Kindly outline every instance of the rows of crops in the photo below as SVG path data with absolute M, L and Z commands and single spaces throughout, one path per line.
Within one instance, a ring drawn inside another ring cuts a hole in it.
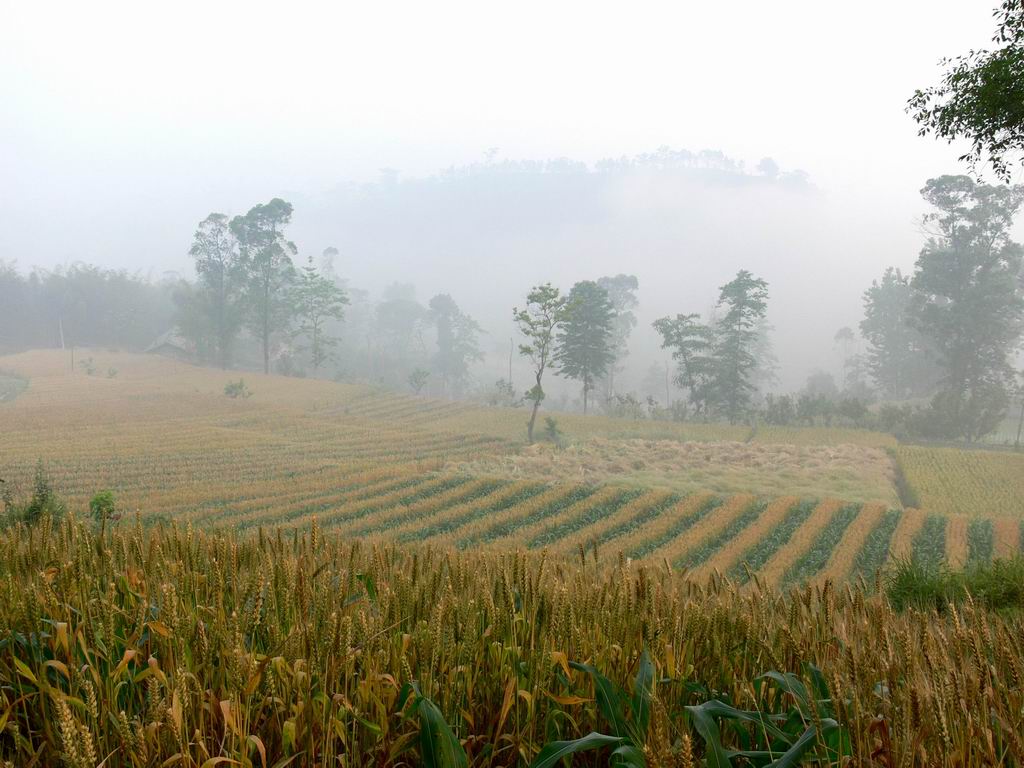
M 202 522 L 244 530 L 259 527 L 308 527 L 315 518 L 320 529 L 344 539 L 363 538 L 402 542 L 427 542 L 442 548 L 540 551 L 608 563 L 618 555 L 664 568 L 705 575 L 718 571 L 743 583 L 756 571 L 766 583 L 782 586 L 828 577 L 834 581 L 870 577 L 892 557 L 913 555 L 926 562 L 948 561 L 959 566 L 1007 556 L 1021 550 L 1024 522 L 1013 518 L 984 519 L 926 514 L 916 510 L 898 511 L 876 503 L 854 504 L 832 499 L 817 501 L 789 497 L 767 500 L 744 494 L 724 497 L 703 493 L 680 495 L 662 490 L 613 485 L 540 484 L 535 481 L 378 471 L 354 474 L 319 498 L 287 502 L 283 499 L 254 498 L 199 517 Z
M 917 504 L 933 513 L 989 516 L 1015 516 L 1024 518 L 1024 454 L 1001 451 L 968 450 L 915 446 L 902 446 L 897 449 L 897 455 L 908 483 L 918 497 Z

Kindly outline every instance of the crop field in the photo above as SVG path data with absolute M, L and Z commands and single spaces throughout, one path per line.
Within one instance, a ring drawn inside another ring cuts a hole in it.
M 854 442 L 813 442 L 848 438 L 843 431 L 811 430 L 791 443 L 737 442 L 742 428 L 624 422 L 559 415 L 570 444 L 522 446 L 522 413 L 380 392 L 364 386 L 254 375 L 245 378 L 253 397 L 234 400 L 223 395 L 227 374 L 158 358 L 91 351 L 97 368 L 113 375 L 70 374 L 62 352 L 37 352 L 0 359 L 0 368 L 18 371 L 31 383 L 0 411 L 4 439 L 0 475 L 13 485 L 28 487 L 40 458 L 71 507 L 81 510 L 96 490 L 112 489 L 126 515 L 243 532 L 276 528 L 304 530 L 314 522 L 330 534 L 379 542 L 426 543 L 439 548 L 541 551 L 576 559 L 621 552 L 624 558 L 667 570 L 725 574 L 743 583 L 755 572 L 768 584 L 782 586 L 810 581 L 868 578 L 895 554 L 967 565 L 1020 551 L 1023 495 L 996 491 L 1024 484 L 1024 457 L 1009 454 L 901 447 L 896 450 L 907 477 L 921 496 L 922 510 L 900 508 L 883 436 L 860 435 Z M 758 437 L 783 437 L 785 431 L 759 430 Z M 955 501 L 973 495 L 973 506 Z M 976 473 L 991 482 L 970 481 Z
M 577 756 L 572 765 L 607 765 L 610 750 L 628 747 L 632 766 L 738 765 L 714 757 L 743 749 L 789 756 L 781 765 L 1020 765 L 1022 760 L 1021 620 L 965 604 L 952 620 L 927 611 L 896 612 L 884 598 L 860 585 L 834 590 L 829 582 L 782 594 L 762 584 L 740 591 L 720 578 L 700 585 L 663 567 L 644 568 L 607 553 L 558 563 L 539 553 L 448 550 L 412 545 L 369 546 L 318 526 L 259 536 L 126 522 L 101 539 L 90 524 L 69 517 L 58 525 L 0 530 L 0 626 L 7 628 L 0 643 L 0 765 L 128 768 L 242 766 L 555 766 L 549 756 L 571 744 L 601 751 Z M 684 563 L 698 555 L 726 567 L 739 557 L 720 545 L 723 533 L 794 516 L 792 566 L 774 570 L 784 580 L 838 561 L 857 564 L 845 544 L 871 539 L 888 513 L 828 501 L 810 508 L 789 498 L 764 505 L 744 495 L 717 503 L 625 489 L 546 491 L 512 482 L 499 487 L 468 481 L 421 498 L 450 496 L 459 520 L 520 499 L 563 525 L 603 507 L 623 526 L 636 517 L 673 510 L 691 521 L 686 535 L 659 548 Z M 800 543 L 809 525 L 838 545 L 832 554 Z M 524 522 L 523 541 L 546 543 L 544 532 Z M 726 513 L 715 523 L 709 508 Z
M 902 446 L 896 451 L 907 479 L 917 495 L 921 507 L 937 513 L 989 516 L 1014 516 L 1024 519 L 1024 454 L 1005 451 L 960 450 L 952 448 L 938 448 L 914 446 Z
M 566 445 L 523 446 L 523 412 L 414 398 L 349 384 L 245 375 L 253 396 L 234 400 L 223 393 L 230 375 L 162 359 L 91 351 L 101 375 L 70 374 L 60 352 L 37 352 L 0 360 L 29 383 L 0 408 L 0 474 L 10 487 L 29 488 L 40 459 L 71 512 L 63 521 L 0 529 L 0 628 L 0 691 L 0 764 L 107 768 L 324 765 L 555 766 L 547 757 L 567 748 L 603 747 L 603 753 L 575 757 L 573 765 L 604 765 L 612 747 L 637 757 L 630 765 L 729 765 L 712 755 L 790 752 L 819 765 L 997 765 L 1023 761 L 1020 620 L 966 604 L 952 618 L 914 609 L 900 614 L 877 588 L 878 572 L 897 556 L 967 566 L 1022 552 L 1024 517 L 1008 503 L 988 509 L 983 486 L 971 485 L 975 507 L 929 504 L 928 473 L 1013 472 L 1006 455 L 893 448 L 884 437 L 825 430 L 742 434 L 743 428 L 558 416 Z M 103 532 L 83 518 L 90 496 L 102 488 L 114 491 L 121 517 Z M 922 500 L 921 508 L 900 506 L 890 449 Z

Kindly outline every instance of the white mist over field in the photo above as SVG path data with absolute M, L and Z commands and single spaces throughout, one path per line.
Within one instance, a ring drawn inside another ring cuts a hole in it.
M 991 22 L 987 7 L 928 1 L 832 6 L 802 0 L 778 4 L 633 4 L 522 3 L 512 7 L 475 4 L 180 3 L 170 7 L 108 2 L 98 6 L 3 2 L 0 55 L 0 257 L 25 269 L 84 261 L 159 276 L 168 270 L 191 274 L 187 252 L 195 225 L 212 210 L 234 215 L 278 195 L 296 206 L 290 235 L 303 258 L 333 245 L 341 251 L 335 268 L 355 286 L 377 293 L 393 282 L 415 283 L 420 301 L 447 292 L 486 329 L 484 379 L 503 370 L 513 307 L 533 284 L 549 280 L 567 289 L 574 281 L 625 272 L 639 277 L 639 324 L 631 344 L 639 378 L 651 360 L 663 360 L 649 322 L 660 315 L 709 310 L 720 286 L 744 267 L 770 282 L 770 311 L 782 388 L 797 387 L 813 368 L 835 368 L 832 339 L 837 328 L 859 321 L 861 292 L 889 265 L 910 269 L 921 244 L 919 190 L 928 177 L 958 171 L 958 149 L 921 138 L 902 108 L 914 89 L 935 81 L 941 56 L 987 43 Z M 684 170 L 653 164 L 612 171 L 600 161 L 657 152 L 658 148 L 719 152 L 735 164 L 729 172 L 707 172 L 698 158 Z M 773 157 L 782 175 L 757 169 L 764 157 Z

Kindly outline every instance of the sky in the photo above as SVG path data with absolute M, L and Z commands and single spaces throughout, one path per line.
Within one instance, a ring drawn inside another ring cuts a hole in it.
M 903 106 L 914 90 L 939 80 L 938 59 L 988 45 L 993 26 L 989 5 L 945 0 L 869 0 L 861 3 L 781 2 L 393 2 L 257 2 L 0 2 L 0 259 L 47 267 L 78 260 L 148 272 L 189 269 L 187 251 L 195 224 L 213 209 L 235 214 L 275 195 L 313 200 L 347 182 L 376 180 L 385 167 L 412 178 L 481 159 L 491 147 L 508 159 L 569 158 L 589 162 L 658 148 L 717 149 L 752 166 L 769 155 L 783 168 L 805 170 L 829 209 L 807 227 L 856 234 L 855 244 L 819 255 L 841 275 L 851 259 L 867 263 L 859 281 L 890 263 L 910 268 L 920 244 L 921 186 L 929 176 L 964 170 L 956 159 L 962 149 L 919 136 Z M 837 321 L 856 321 L 860 285 L 844 298 Z

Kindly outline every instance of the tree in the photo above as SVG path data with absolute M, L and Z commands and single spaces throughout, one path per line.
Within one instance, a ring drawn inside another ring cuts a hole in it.
M 1019 281 L 1024 251 L 1009 235 L 1015 213 L 1024 200 L 1024 187 L 979 185 L 967 176 L 944 176 L 928 181 L 921 194 L 936 209 L 924 219 L 936 228 L 919 255 L 911 285 L 915 292 L 911 309 L 911 320 L 937 350 L 944 379 L 932 405 L 935 417 L 948 428 L 949 435 L 971 442 L 995 428 L 1005 415 L 1013 373 L 1010 357 L 1019 344 L 1024 321 L 1024 302 Z
M 429 317 L 435 323 L 437 335 L 437 351 L 433 363 L 441 379 L 442 391 L 448 395 L 461 393 L 469 377 L 469 363 L 483 359 L 477 340 L 481 328 L 472 318 L 462 312 L 449 294 L 438 294 L 429 301 Z
M 721 287 L 717 306 L 727 310 L 716 322 L 714 337 L 714 368 L 713 387 L 715 400 L 730 423 L 736 423 L 749 408 L 754 390 L 753 375 L 760 363 L 756 354 L 758 339 L 758 328 L 766 316 L 768 294 L 766 281 L 755 277 L 747 270 L 740 270 L 734 279 Z
M 430 372 L 422 368 L 415 368 L 409 375 L 407 379 L 408 384 L 416 395 L 419 395 L 429 380 Z
M 299 323 L 294 335 L 298 338 L 305 339 L 305 344 L 300 346 L 300 351 L 309 351 L 312 368 L 316 371 L 333 356 L 333 351 L 339 340 L 327 333 L 327 323 L 331 320 L 342 320 L 349 300 L 345 292 L 330 279 L 321 274 L 310 255 L 306 265 L 300 270 L 298 279 L 293 289 L 293 300 Z
M 677 366 L 675 384 L 685 390 L 698 418 L 709 416 L 709 405 L 710 389 L 713 370 L 712 360 L 709 355 L 712 343 L 712 330 L 701 321 L 698 314 L 678 314 L 674 318 L 666 317 L 656 320 L 652 325 L 662 337 L 662 348 L 670 349 Z
M 935 382 L 934 364 L 925 337 L 910 322 L 914 291 L 909 276 L 904 276 L 899 269 L 889 267 L 880 281 L 876 280 L 863 296 L 864 317 L 859 326 L 863 337 L 868 341 L 867 366 L 876 386 L 888 397 L 898 399 L 924 394 L 932 390 Z
M 247 273 L 246 299 L 250 326 L 261 342 L 265 374 L 270 372 L 270 347 L 273 334 L 285 330 L 292 315 L 292 307 L 289 290 L 295 276 L 292 258 L 297 252 L 296 246 L 285 238 L 283 230 L 290 222 L 293 211 L 291 204 L 276 197 L 266 204 L 254 206 L 245 216 L 235 216 L 229 225 L 238 242 L 243 263 Z
M 233 233 L 227 215 L 212 212 L 197 227 L 189 254 L 193 257 L 199 284 L 192 306 L 202 314 L 199 320 L 210 328 L 208 335 L 213 341 L 216 360 L 223 370 L 230 364 L 231 349 L 241 323 L 241 301 L 245 287 L 246 275 L 237 240 Z
M 532 363 L 535 381 L 534 386 L 524 394 L 524 398 L 532 403 L 531 415 L 528 424 L 528 442 L 533 443 L 537 412 L 545 396 L 542 384 L 544 375 L 552 364 L 557 332 L 565 319 L 567 298 L 561 295 L 559 289 L 547 283 L 531 289 L 526 298 L 526 305 L 524 309 L 513 308 L 513 319 L 527 343 L 519 345 L 520 354 L 529 358 Z
M 974 167 L 985 157 L 1000 178 L 1009 180 L 1009 155 L 1024 151 L 1024 2 L 1020 0 L 1005 0 L 994 14 L 998 25 L 992 40 L 1000 47 L 995 50 L 979 50 L 942 62 L 949 67 L 938 86 L 916 91 L 909 100 L 907 108 L 919 125 L 919 135 L 931 134 L 950 142 L 963 138 L 971 141 L 971 150 L 959 158 Z
M 856 337 L 852 328 L 844 326 L 835 333 L 833 340 L 839 352 L 842 372 L 842 383 L 844 391 L 848 386 L 848 377 L 850 370 L 850 362 L 855 353 Z
M 584 415 L 588 409 L 588 396 L 597 381 L 605 375 L 615 360 L 614 335 L 615 311 L 607 292 L 594 281 L 582 281 L 575 284 L 569 293 L 564 320 L 558 334 L 556 359 L 561 373 L 580 382 L 582 386 Z
M 371 367 L 381 380 L 387 380 L 397 386 L 415 368 L 429 365 L 427 348 L 423 338 L 423 328 L 429 313 L 416 299 L 414 285 L 394 283 L 385 290 L 381 301 L 376 305 L 372 320 L 373 326 L 372 331 L 378 342 L 378 355 Z
M 639 284 L 637 278 L 632 275 L 620 274 L 613 277 L 602 277 L 597 280 L 597 285 L 605 290 L 615 313 L 612 336 L 612 346 L 614 358 L 608 369 L 606 394 L 609 398 L 615 394 L 614 381 L 616 373 L 621 370 L 620 365 L 628 354 L 628 338 L 638 322 L 633 311 L 639 304 L 636 294 Z

